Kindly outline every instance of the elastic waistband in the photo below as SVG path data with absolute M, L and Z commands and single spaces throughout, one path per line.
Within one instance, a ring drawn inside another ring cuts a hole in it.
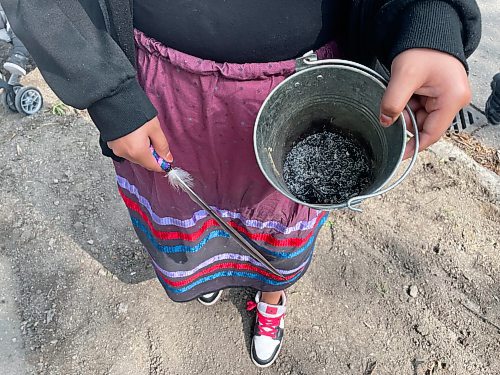
M 147 36 L 139 30 L 135 30 L 135 40 L 137 48 L 147 53 L 169 61 L 173 66 L 198 75 L 209 75 L 218 74 L 230 79 L 243 81 L 263 79 L 268 77 L 277 76 L 287 76 L 295 73 L 295 59 L 277 62 L 261 63 L 247 63 L 243 64 L 233 63 L 219 63 L 214 61 L 201 59 L 176 50 L 166 46 L 154 39 Z M 316 51 L 318 58 L 322 59 L 338 57 L 340 56 L 339 50 L 335 42 L 331 42 Z

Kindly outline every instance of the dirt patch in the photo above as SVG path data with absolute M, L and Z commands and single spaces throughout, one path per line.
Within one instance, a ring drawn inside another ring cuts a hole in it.
M 116 192 L 111 162 L 100 155 L 95 128 L 82 117 L 44 114 L 26 118 L 0 110 L 0 259 L 8 259 L 18 294 L 14 300 L 19 316 L 19 329 L 29 374 L 323 374 L 497 375 L 500 367 L 500 331 L 500 258 L 499 254 L 500 210 L 498 200 L 479 183 L 475 172 L 455 160 L 424 152 L 407 181 L 387 196 L 364 203 L 364 213 L 335 212 L 320 233 L 312 266 L 307 274 L 290 291 L 284 347 L 276 364 L 268 370 L 257 370 L 249 359 L 249 336 L 254 317 L 245 310 L 245 302 L 253 296 L 252 291 L 235 289 L 224 292 L 222 300 L 210 309 L 197 303 L 175 304 L 166 298 L 130 225 L 128 215 Z M 10 345 L 10 337 L 0 340 L 0 345 Z

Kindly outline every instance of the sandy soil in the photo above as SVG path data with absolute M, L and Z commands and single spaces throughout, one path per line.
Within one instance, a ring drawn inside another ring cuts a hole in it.
M 95 128 L 79 115 L 58 117 L 47 113 L 26 118 L 0 110 L 0 271 L 0 303 L 0 357 L 13 374 L 249 374 L 451 374 L 496 375 L 500 374 L 500 258 L 499 252 L 500 208 L 496 191 L 500 180 L 490 176 L 490 188 L 481 181 L 485 171 L 443 151 L 423 153 L 409 179 L 393 193 L 365 204 L 363 214 L 334 213 L 321 232 L 311 270 L 290 292 L 284 348 L 277 363 L 268 370 L 257 370 L 249 359 L 249 335 L 254 316 L 245 311 L 245 302 L 253 296 L 250 290 L 227 290 L 219 303 L 209 309 L 197 303 L 176 304 L 168 300 L 155 278 L 141 247 L 134 236 L 126 211 L 117 194 L 110 161 L 100 156 Z M 40 82 L 34 75 L 26 80 Z

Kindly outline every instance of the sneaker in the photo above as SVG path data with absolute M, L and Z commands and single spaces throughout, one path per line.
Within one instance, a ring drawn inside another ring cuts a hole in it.
M 250 311 L 256 308 L 257 312 L 253 335 L 251 350 L 251 357 L 254 364 L 259 367 L 263 368 L 272 365 L 278 356 L 282 345 L 284 329 L 284 318 L 286 310 L 286 296 L 283 291 L 280 304 L 276 305 L 268 304 L 260 301 L 261 296 L 261 292 L 258 292 L 255 298 L 255 302 L 250 300 L 247 304 L 247 310 Z
M 214 304 L 220 299 L 222 293 L 222 289 L 218 291 L 214 292 L 202 295 L 203 296 L 198 297 L 198 301 L 202 304 L 206 306 L 210 306 Z
M 14 74 L 25 76 L 27 73 L 27 65 L 29 60 L 28 57 L 27 57 L 22 54 L 18 53 L 11 55 L 4 64 L 3 66 L 5 70 L 9 71 L 11 74 L 16 75 Z

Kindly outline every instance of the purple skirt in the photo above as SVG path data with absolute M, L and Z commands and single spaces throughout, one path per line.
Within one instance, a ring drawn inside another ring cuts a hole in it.
M 254 243 L 256 247 L 287 279 L 282 280 L 269 273 L 261 263 L 248 256 L 208 214 L 191 201 L 186 194 L 174 190 L 161 173 L 154 173 L 130 162 L 115 163 L 119 191 L 130 213 L 131 219 L 138 236 L 148 251 L 158 278 L 173 301 L 187 301 L 213 291 L 230 287 L 250 287 L 263 291 L 283 290 L 295 282 L 305 273 L 311 260 L 315 241 L 319 230 L 327 218 L 325 214 L 294 203 L 275 190 L 263 176 L 257 164 L 253 149 L 253 127 L 259 108 L 272 89 L 295 71 L 295 61 L 244 64 L 220 63 L 200 59 L 172 49 L 136 31 L 136 40 L 139 81 L 157 110 L 162 128 L 169 142 L 175 165 L 188 171 L 194 178 L 196 191 L 209 205 L 213 206 L 226 221 Z M 320 59 L 339 56 L 335 44 L 329 44 L 317 52 Z

